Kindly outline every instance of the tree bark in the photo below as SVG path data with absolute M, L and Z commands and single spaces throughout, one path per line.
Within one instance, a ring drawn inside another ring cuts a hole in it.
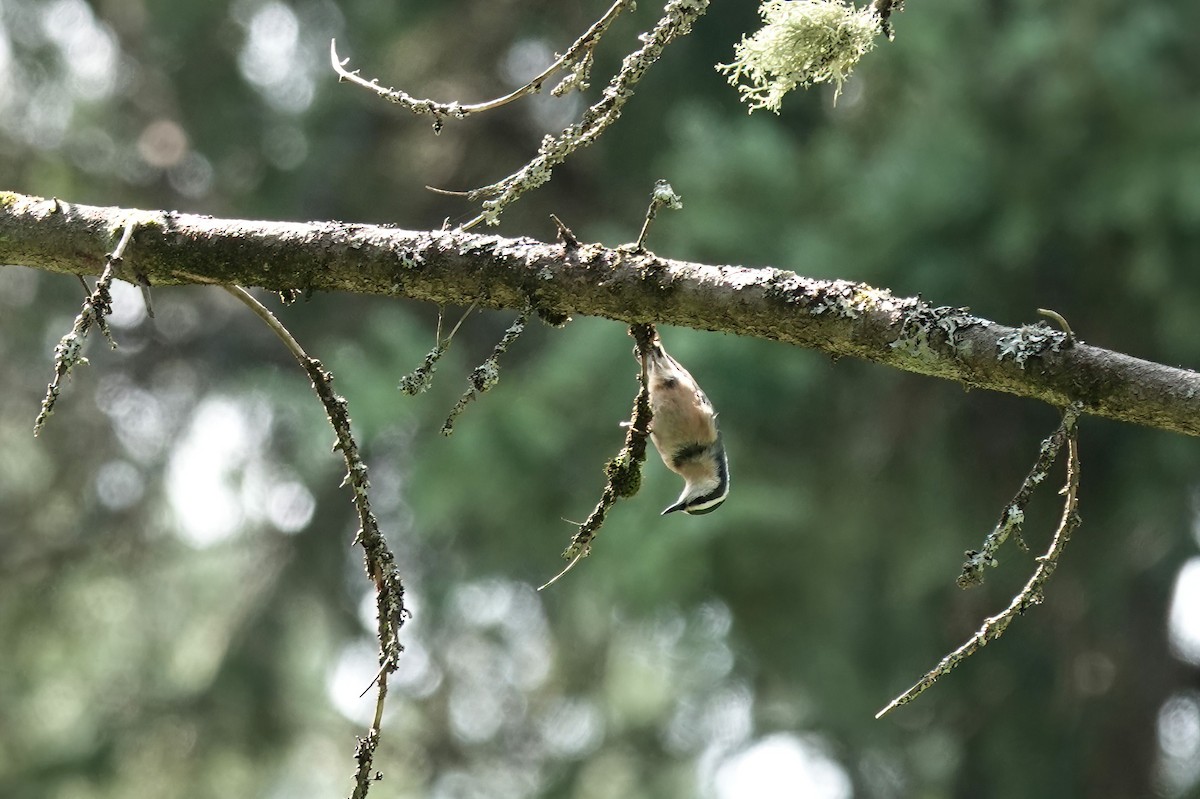
M 956 381 L 970 387 L 1001 391 L 1059 406 L 1080 402 L 1084 413 L 1200 436 L 1200 375 L 1077 342 L 1069 334 L 1043 324 L 1011 328 L 971 315 L 964 308 L 934 307 L 919 298 L 901 298 L 862 283 L 808 279 L 780 269 L 697 264 L 595 244 L 556 243 L 453 231 L 420 231 L 332 221 L 303 223 L 229 220 L 171 212 L 94 207 L 0 191 L 0 262 L 80 275 L 97 274 L 131 216 L 137 228 L 116 276 L 149 285 L 234 284 L 271 290 L 336 291 L 399 296 L 436 303 L 519 309 L 531 306 L 546 320 L 556 324 L 577 313 L 633 323 L 655 322 L 775 340 Z

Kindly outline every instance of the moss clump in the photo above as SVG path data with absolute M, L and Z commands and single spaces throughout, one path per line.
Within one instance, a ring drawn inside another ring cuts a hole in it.
M 605 474 L 617 497 L 630 497 L 636 494 L 640 488 L 642 475 L 638 464 L 634 462 L 632 455 L 628 449 L 623 449 L 619 454 L 605 465 Z

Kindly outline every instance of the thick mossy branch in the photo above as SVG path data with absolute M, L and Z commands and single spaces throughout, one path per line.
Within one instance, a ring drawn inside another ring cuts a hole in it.
M 269 290 L 341 291 L 406 297 L 439 304 L 522 310 L 531 300 L 539 316 L 591 315 L 633 323 L 650 321 L 792 343 L 841 357 L 854 357 L 979 388 L 1038 399 L 1061 408 L 1080 402 L 1083 413 L 1200 436 L 1200 375 L 1190 370 L 1170 367 L 1080 343 L 1058 347 L 1057 330 L 1022 336 L 1019 331 L 972 315 L 964 308 L 936 307 L 918 298 L 903 298 L 862 283 L 811 279 L 781 269 L 704 265 L 587 244 L 553 243 L 450 231 L 418 231 L 334 222 L 299 223 L 260 222 L 76 205 L 0 192 L 0 262 L 71 274 L 98 274 L 101 264 L 80 254 L 106 251 L 113 228 L 138 215 L 137 270 L 154 285 L 219 283 L 261 286 Z M 126 278 L 125 267 L 117 265 L 116 276 Z

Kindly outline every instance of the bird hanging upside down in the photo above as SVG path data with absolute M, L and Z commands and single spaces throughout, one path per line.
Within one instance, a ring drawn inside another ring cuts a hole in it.
M 646 349 L 639 351 L 646 378 L 652 416 L 650 437 L 667 467 L 682 477 L 686 483 L 677 501 L 663 510 L 662 515 L 681 510 L 691 514 L 702 514 L 712 512 L 725 501 L 729 491 L 729 474 L 726 454 L 716 422 L 716 412 L 708 398 L 688 371 L 666 352 L 655 332 Z

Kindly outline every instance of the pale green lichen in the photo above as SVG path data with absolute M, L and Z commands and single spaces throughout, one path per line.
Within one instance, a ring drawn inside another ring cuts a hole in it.
M 659 207 L 663 207 L 675 210 L 681 210 L 683 207 L 682 199 L 674 190 L 670 183 L 665 180 L 656 180 L 656 183 L 652 195 L 652 204 Z
M 872 48 L 882 29 L 879 16 L 872 7 L 857 8 L 840 0 L 766 0 L 758 7 L 765 26 L 735 46 L 735 61 L 716 66 L 737 89 L 750 111 L 765 109 L 778 113 L 784 96 L 798 86 L 806 88 L 816 83 L 832 83 L 835 88 L 835 102 L 845 81 L 861 57 Z
M 594 60 L 593 51 L 589 49 L 572 65 L 569 72 L 551 91 L 551 95 L 555 97 L 562 97 L 573 91 L 583 92 L 589 88 L 590 73 Z
M 906 301 L 895 298 L 888 289 L 879 289 L 865 284 L 844 280 L 829 281 L 817 291 L 817 299 L 810 305 L 810 312 L 814 315 L 819 315 L 829 312 L 833 315 L 849 319 L 857 319 L 869 312 L 896 312 Z
M 1042 322 L 1031 325 L 1025 325 L 1000 338 L 997 342 L 997 360 L 1011 359 L 1023 370 L 1029 359 L 1043 356 L 1049 353 L 1058 353 L 1068 346 L 1070 339 L 1065 332 L 1051 328 Z
M 920 360 L 937 359 L 939 353 L 934 347 L 937 330 L 944 334 L 946 344 L 960 356 L 968 356 L 971 349 L 969 343 L 960 337 L 960 332 L 971 327 L 989 325 L 987 321 L 971 316 L 968 309 L 964 307 L 957 308 L 946 306 L 933 307 L 921 302 L 905 315 L 901 327 L 901 335 L 888 345 Z
M 488 391 L 499 382 L 499 365 L 496 357 L 490 357 L 472 371 L 469 380 L 474 389 L 481 393 Z
M 439 344 L 425 356 L 423 363 L 411 373 L 401 377 L 398 387 L 401 392 L 411 397 L 425 392 L 430 388 L 437 363 L 445 352 L 449 344 L 449 340 Z

